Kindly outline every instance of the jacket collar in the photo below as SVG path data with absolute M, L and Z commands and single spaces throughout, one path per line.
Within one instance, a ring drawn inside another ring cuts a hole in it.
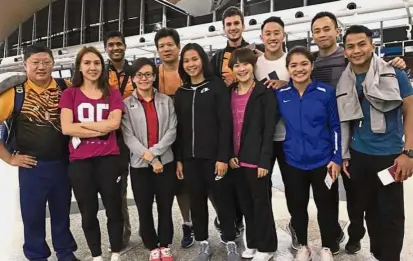
M 142 98 L 138 93 L 137 88 L 134 92 L 133 90 L 132 96 L 136 99 L 140 101 L 142 100 Z M 153 94 L 152 99 L 153 99 L 157 96 L 158 92 L 157 89 L 153 88 Z
M 317 88 L 318 84 L 318 80 L 317 82 L 316 80 L 312 79 L 312 82 L 309 84 L 304 92 L 305 93 L 311 91 L 316 88 Z M 298 92 L 296 88 L 295 88 L 293 83 L 291 79 L 290 80 L 288 84 L 288 86 L 292 88 L 293 89 Z
M 258 96 L 263 93 L 264 93 L 267 87 L 262 83 L 256 80 L 255 81 L 255 86 L 252 91 L 251 96 L 251 97 L 255 96 L 254 97 Z M 233 82 L 229 87 L 231 90 L 235 90 L 237 87 L 238 83 L 237 82 Z
M 235 48 L 235 49 L 247 46 L 248 45 L 250 44 L 243 39 L 245 38 L 242 38 L 241 45 L 237 47 L 233 47 L 229 45 L 229 41 L 228 39 L 226 48 Z

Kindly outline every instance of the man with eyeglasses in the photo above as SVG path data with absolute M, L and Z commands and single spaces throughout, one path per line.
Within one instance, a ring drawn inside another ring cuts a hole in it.
M 51 222 L 52 242 L 59 261 L 78 261 L 73 253 L 78 249 L 69 227 L 71 223 L 69 219 L 71 199 L 71 189 L 69 182 L 67 170 L 69 161 L 68 154 L 68 137 L 62 134 L 60 123 L 60 113 L 58 107 L 61 94 L 69 83 L 61 79 L 53 79 L 51 75 L 54 63 L 54 59 L 50 49 L 41 45 L 33 45 L 25 48 L 24 59 L 24 67 L 28 79 L 22 84 L 11 88 L 0 95 L 0 125 L 5 122 L 12 127 L 8 140 L 0 140 L 0 158 L 10 165 L 18 167 L 19 175 L 20 204 L 24 229 L 24 241 L 23 250 L 27 260 L 46 261 L 52 253 L 45 239 L 46 203 L 49 207 Z M 9 140 L 16 141 L 9 144 Z

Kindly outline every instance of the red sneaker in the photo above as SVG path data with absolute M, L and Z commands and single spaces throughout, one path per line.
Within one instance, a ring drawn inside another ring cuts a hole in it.
M 161 254 L 160 249 L 153 249 L 155 250 L 151 250 L 150 253 L 149 257 L 149 261 L 161 261 Z
M 174 261 L 174 259 L 171 252 L 170 248 L 160 248 L 160 252 L 161 258 L 162 261 Z

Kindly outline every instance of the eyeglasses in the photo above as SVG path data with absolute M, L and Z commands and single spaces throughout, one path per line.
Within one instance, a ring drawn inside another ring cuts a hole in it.
M 154 74 L 150 72 L 145 72 L 147 73 L 136 73 L 135 76 L 136 78 L 141 79 L 144 77 L 147 79 L 151 78 L 155 75 Z
M 46 67 L 50 67 L 54 64 L 53 63 L 52 61 L 30 61 L 29 63 L 36 67 L 37 67 L 41 64 Z

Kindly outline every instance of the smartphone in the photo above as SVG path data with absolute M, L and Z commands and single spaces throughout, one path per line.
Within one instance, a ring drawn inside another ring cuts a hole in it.
M 271 80 L 279 80 L 279 78 L 276 72 L 277 71 L 274 71 L 268 74 L 268 75 Z

